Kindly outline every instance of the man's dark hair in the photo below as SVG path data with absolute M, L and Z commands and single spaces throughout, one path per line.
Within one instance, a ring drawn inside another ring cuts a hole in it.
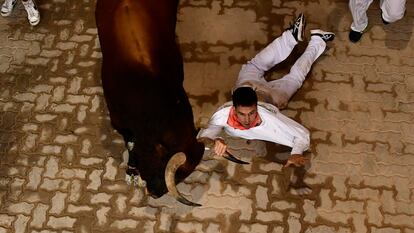
M 232 97 L 233 105 L 234 107 L 241 106 L 250 106 L 257 105 L 257 102 L 258 100 L 256 92 L 250 87 L 239 87 L 233 92 Z

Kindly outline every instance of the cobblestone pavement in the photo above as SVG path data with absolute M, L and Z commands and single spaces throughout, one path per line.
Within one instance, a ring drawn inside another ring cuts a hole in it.
M 411 134 L 414 130 L 414 41 L 413 37 L 414 1 L 408 1 L 406 17 L 399 22 L 385 26 L 380 22 L 378 0 L 369 9 L 370 29 L 359 44 L 352 44 L 346 39 L 351 17 L 346 0 L 308 0 L 304 1 L 256 0 L 232 1 L 182 0 L 179 14 L 178 35 L 185 59 L 186 87 L 190 96 L 198 126 L 204 126 L 215 109 L 229 99 L 231 88 L 242 64 L 283 31 L 298 12 L 304 12 L 308 17 L 308 29 L 321 27 L 336 32 L 338 36 L 326 54 L 317 61 L 302 89 L 297 93 L 283 112 L 310 129 L 312 134 L 311 165 L 306 181 L 313 189 L 310 195 L 302 197 L 287 189 L 287 172 L 274 160 L 275 155 L 287 156 L 287 151 L 262 142 L 229 139 L 234 150 L 242 159 L 252 161 L 250 165 L 237 165 L 215 158 L 208 153 L 192 175 L 179 185 L 179 189 L 203 207 L 192 208 L 182 205 L 168 195 L 156 200 L 145 196 L 143 191 L 126 185 L 122 155 L 124 151 L 122 137 L 111 129 L 100 83 L 100 52 L 93 14 L 95 2 L 91 0 L 38 0 L 42 18 L 39 26 L 30 28 L 20 2 L 10 18 L 0 18 L 0 233 L 47 232 L 182 232 L 327 233 L 331 232 L 414 233 L 414 138 Z M 268 78 L 278 78 L 286 72 L 306 46 L 305 42 L 297 47 L 289 59 L 270 73 Z

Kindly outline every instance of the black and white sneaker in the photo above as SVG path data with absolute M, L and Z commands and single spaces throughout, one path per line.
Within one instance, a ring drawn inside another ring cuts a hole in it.
M 304 39 L 304 35 L 306 23 L 306 21 L 305 17 L 303 13 L 301 13 L 292 23 L 288 30 L 290 30 L 296 41 L 303 41 Z
M 29 20 L 30 25 L 35 26 L 40 23 L 40 15 L 37 7 L 33 0 L 29 0 L 25 2 L 24 1 L 22 2 L 24 6 L 24 7 L 27 12 L 28 22 Z
M 318 36 L 324 40 L 326 42 L 334 40 L 335 36 L 335 34 L 331 32 L 327 32 L 319 29 L 317 29 L 309 31 L 311 32 L 311 36 Z
M 1 16 L 5 17 L 9 16 L 12 12 L 13 9 L 17 2 L 17 0 L 5 0 L 2 6 L 1 7 Z
M 351 29 L 349 33 L 349 40 L 354 43 L 358 42 L 361 38 L 364 32 L 365 31 L 361 32 L 355 31 Z

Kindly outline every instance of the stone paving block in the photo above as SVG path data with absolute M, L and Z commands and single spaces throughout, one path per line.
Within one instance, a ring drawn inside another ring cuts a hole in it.
M 410 188 L 409 181 L 408 179 L 404 177 L 404 178 L 396 176 L 394 176 L 393 179 L 395 183 L 395 187 L 397 191 L 396 200 L 403 201 L 409 201 L 410 199 Z
M 55 139 L 54 138 L 54 142 L 56 142 L 62 144 L 67 144 L 76 143 L 78 138 L 76 135 L 57 135 Z
M 112 197 L 112 195 L 104 193 L 97 193 L 99 194 L 92 195 L 90 201 L 91 204 L 107 204 L 111 203 L 109 201 Z
M 122 214 L 123 213 L 125 212 L 127 207 L 126 205 L 126 201 L 127 197 L 124 195 L 118 194 L 120 195 L 117 195 L 115 203 L 116 204 L 116 208 L 117 212 Z
M 113 158 L 109 157 L 107 163 L 105 165 L 105 172 L 103 176 L 104 179 L 114 180 L 116 175 L 117 175 L 117 170 L 115 164 L 114 166 L 114 162 L 115 162 Z
M 282 222 L 283 220 L 283 214 L 280 213 L 275 211 L 257 211 L 256 219 L 260 221 L 272 223 L 272 222 L 277 221 Z
M 352 198 L 360 200 L 370 200 L 375 201 L 379 200 L 379 190 L 377 190 L 369 188 L 366 188 L 362 189 L 351 189 L 349 195 L 350 198 Z
M 288 223 L 289 233 L 298 233 L 300 232 L 302 227 L 301 228 L 300 218 L 300 214 L 291 212 L 289 215 L 287 222 Z
M 49 220 L 46 225 L 54 229 L 58 229 L 73 228 L 76 223 L 76 219 L 71 217 L 66 216 L 64 217 L 57 217 L 51 216 L 50 215 Z
M 296 204 L 295 203 L 291 203 L 287 201 L 281 200 L 283 201 L 276 201 L 271 204 L 271 208 L 275 208 L 279 210 L 295 209 L 296 208 Z
M 42 228 L 46 221 L 46 215 L 47 211 L 49 208 L 49 206 L 44 204 L 38 204 L 34 210 L 33 213 L 33 218 L 31 222 L 30 223 L 30 227 L 41 228 Z
M 206 229 L 205 232 L 208 233 L 218 233 L 223 231 L 220 229 L 220 225 L 214 223 L 210 223 Z
M 128 215 L 138 218 L 155 220 L 155 218 L 157 213 L 157 209 L 149 207 L 142 207 L 138 208 L 136 207 L 132 207 L 128 213 Z
M 115 228 L 119 230 L 127 230 L 136 229 L 139 223 L 138 221 L 130 219 L 125 219 L 123 220 L 117 220 L 113 221 L 110 227 Z
M 332 209 L 334 204 L 330 196 L 330 190 L 326 189 L 322 189 L 320 192 L 321 203 L 320 208 L 321 209 L 327 210 L 331 210 Z
M 363 179 L 365 185 L 372 187 L 383 187 L 392 188 L 394 184 L 394 182 L 392 178 L 391 177 L 379 176 L 364 176 Z
M 381 207 L 381 203 L 372 201 L 369 200 L 367 203 L 367 207 L 366 207 L 368 219 L 368 222 L 375 225 L 380 226 L 384 218 L 380 208 Z
M 8 208 L 7 209 L 10 213 L 19 214 L 24 214 L 29 215 L 34 207 L 34 205 L 29 203 L 23 202 L 19 203 L 13 203 L 9 204 Z
M 317 219 L 318 214 L 315 208 L 315 202 L 308 200 L 304 200 L 303 210 L 304 210 L 305 215 L 303 219 L 307 222 L 314 223 L 316 222 L 316 217 Z
M 203 232 L 202 228 L 202 224 L 194 222 L 179 222 L 176 226 L 176 231 L 188 233 L 193 232 Z
M 14 233 L 25 233 L 27 229 L 27 224 L 30 218 L 30 217 L 23 215 L 19 214 L 18 216 L 17 214 L 17 218 L 14 224 Z
M 24 179 L 15 178 L 11 184 L 10 185 L 10 199 L 14 200 L 18 200 L 18 198 L 22 192 L 22 187 L 25 181 Z
M 67 196 L 67 193 L 57 192 L 56 193 L 52 198 L 51 201 L 51 207 L 49 211 L 49 213 L 54 214 L 61 214 L 63 211 L 65 207 L 65 200 Z
M 103 226 L 107 224 L 108 224 L 108 214 L 110 210 L 110 207 L 101 206 L 96 212 L 96 214 L 97 222 L 98 226 Z
M 257 207 L 262 209 L 266 209 L 269 202 L 269 198 L 267 193 L 268 191 L 268 189 L 266 187 L 262 186 L 258 186 L 256 190 L 256 196 L 257 204 L 256 202 Z
M 346 183 L 345 183 L 347 178 L 344 176 L 335 176 L 334 175 L 332 184 L 333 184 L 335 189 L 334 196 L 340 198 L 346 198 L 347 192 L 347 190 Z
M 401 233 L 401 230 L 393 228 L 388 227 L 386 228 L 378 228 L 372 227 L 371 230 L 372 233 Z
M 56 174 L 58 173 L 59 169 L 58 165 L 59 163 L 59 158 L 54 157 L 50 157 L 48 161 L 46 162 L 45 171 L 43 175 L 45 177 L 52 178 L 56 178 Z
M 169 231 L 172 223 L 172 220 L 170 215 L 166 213 L 161 213 L 160 216 L 159 223 L 160 221 L 159 230 L 164 231 Z M 214 231 L 217 232 L 219 231 Z
M 7 228 L 10 228 L 11 227 L 13 222 L 14 222 L 16 218 L 15 216 L 11 216 L 6 214 L 0 214 L 0 226 Z
M 57 177 L 67 179 L 77 178 L 78 179 L 85 179 L 86 177 L 86 172 L 88 171 L 81 169 L 73 169 L 63 168 L 65 169 L 60 169 L 62 170 L 58 172 Z
M 352 222 L 355 229 L 355 232 L 360 232 L 360 233 L 369 231 L 365 225 L 366 217 L 364 214 L 352 214 Z
M 364 206 L 364 202 L 356 201 L 344 201 L 336 200 L 333 209 L 334 211 L 338 211 L 346 213 L 351 213 L 355 212 L 359 213 L 363 212 Z
M 249 226 L 250 225 L 242 224 L 238 232 L 242 233 L 255 232 L 267 232 L 268 227 L 269 226 L 256 223 Z
M 390 224 L 398 226 L 404 226 L 412 228 L 414 228 L 414 218 L 413 216 L 398 214 L 399 215 L 394 215 L 384 214 L 384 223 L 386 224 Z
M 147 220 L 144 225 L 143 228 L 143 232 L 146 233 L 152 233 L 157 232 L 154 229 L 156 223 L 155 221 Z
M 251 175 L 245 178 L 245 179 L 248 183 L 257 184 L 266 184 L 267 178 L 269 176 L 265 175 Z
M 72 204 L 69 204 L 67 208 L 67 212 L 73 214 L 77 214 L 81 212 L 90 212 L 94 209 L 92 207 L 84 205 L 85 206 L 76 206 Z

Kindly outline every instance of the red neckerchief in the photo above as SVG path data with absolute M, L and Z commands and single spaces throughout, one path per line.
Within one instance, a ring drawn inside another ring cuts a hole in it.
M 228 125 L 236 129 L 245 130 L 249 129 L 253 127 L 258 126 L 261 121 L 259 114 L 257 114 L 255 119 L 248 128 L 246 128 L 238 121 L 237 116 L 233 105 L 230 110 L 229 116 L 227 122 Z

